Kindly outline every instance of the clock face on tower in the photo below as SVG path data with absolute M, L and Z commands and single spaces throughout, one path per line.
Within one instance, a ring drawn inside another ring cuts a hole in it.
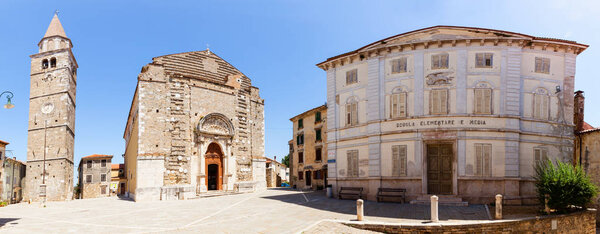
M 47 103 L 43 104 L 41 108 L 41 112 L 45 114 L 48 114 L 52 112 L 54 108 L 54 105 L 51 103 Z

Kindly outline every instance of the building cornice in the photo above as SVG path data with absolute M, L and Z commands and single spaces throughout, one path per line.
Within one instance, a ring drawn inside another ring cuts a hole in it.
M 425 50 L 433 48 L 454 47 L 462 46 L 469 47 L 492 45 L 495 46 L 504 46 L 535 49 L 536 47 L 540 47 L 542 51 L 550 50 L 556 52 L 571 53 L 577 55 L 590 46 L 572 41 L 551 38 L 537 37 L 516 33 L 498 30 L 467 27 L 445 26 L 435 26 L 405 33 L 386 38 L 370 44 L 353 51 L 332 57 L 323 62 L 316 64 L 320 69 L 327 70 L 378 56 L 384 56 L 393 52 L 403 52 L 421 50 Z M 389 44 L 390 41 L 403 37 L 437 29 L 455 29 L 490 33 L 491 32 L 497 35 L 497 37 L 467 38 L 442 39 L 436 40 L 414 41 L 403 43 Z

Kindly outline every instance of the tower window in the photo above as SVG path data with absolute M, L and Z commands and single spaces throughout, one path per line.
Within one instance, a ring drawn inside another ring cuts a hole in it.
M 42 69 L 47 69 L 49 64 L 47 59 L 44 59 L 42 62 Z
M 51 68 L 55 68 L 56 66 L 56 58 L 52 57 L 54 58 L 51 58 L 50 62 L 50 66 Z

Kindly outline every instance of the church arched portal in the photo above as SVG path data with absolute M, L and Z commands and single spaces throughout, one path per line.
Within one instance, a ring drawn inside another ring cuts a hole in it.
M 206 181 L 205 181 L 208 190 L 222 190 L 223 174 L 223 152 L 220 147 L 218 143 L 213 142 L 208 145 L 207 150 L 205 154 L 205 161 L 206 169 L 205 167 L 206 175 Z

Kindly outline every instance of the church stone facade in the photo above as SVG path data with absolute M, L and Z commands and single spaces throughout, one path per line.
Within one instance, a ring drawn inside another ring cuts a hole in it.
M 54 16 L 44 36 L 38 44 L 39 52 L 31 56 L 30 99 L 29 109 L 26 184 L 24 192 L 24 200 L 42 201 L 44 194 L 47 201 L 71 200 L 73 195 L 73 164 L 75 116 L 75 100 L 78 65 L 71 49 L 73 45 L 66 35 L 57 15 Z
M 328 109 L 327 113 L 328 181 L 337 193 L 341 186 L 364 187 L 367 199 L 374 200 L 379 187 L 406 188 L 408 199 L 417 202 L 427 200 L 430 194 L 441 195 L 441 201 L 483 203 L 491 202 L 497 193 L 528 203 L 527 197 L 535 196 L 534 165 L 544 159 L 571 161 L 574 149 L 573 96 L 576 56 L 589 46 L 571 41 L 538 37 L 498 30 L 466 27 L 436 26 L 393 36 L 365 46 L 356 50 L 330 58 L 316 66 L 326 71 Z
M 137 201 L 185 199 L 211 190 L 230 191 L 252 191 L 266 189 L 264 149 L 264 100 L 259 97 L 259 88 L 252 86 L 250 79 L 210 50 L 167 55 L 153 58 L 153 62 L 143 67 L 138 77 L 138 81 L 124 134 L 126 143 L 125 164 L 127 180 L 127 194 Z

